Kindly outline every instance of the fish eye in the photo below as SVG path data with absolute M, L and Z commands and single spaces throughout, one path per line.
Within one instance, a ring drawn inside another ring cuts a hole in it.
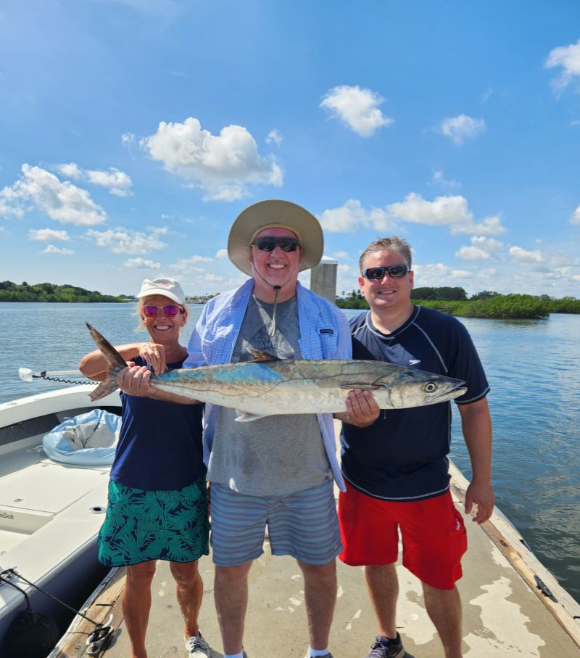
M 432 393 L 436 391 L 437 389 L 437 385 L 433 382 L 427 382 L 424 387 L 424 390 L 428 393 Z

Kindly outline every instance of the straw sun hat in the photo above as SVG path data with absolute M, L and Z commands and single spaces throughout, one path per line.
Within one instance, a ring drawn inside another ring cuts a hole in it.
M 234 265 L 247 275 L 252 276 L 252 269 L 249 260 L 249 254 L 250 246 L 256 235 L 265 229 L 275 227 L 287 229 L 295 233 L 300 242 L 302 254 L 300 270 L 307 270 L 317 265 L 322 257 L 324 245 L 324 240 L 321 227 L 316 217 L 300 206 L 291 202 L 280 200 L 265 200 L 252 205 L 241 212 L 234 222 L 230 230 L 227 249 L 229 258 Z

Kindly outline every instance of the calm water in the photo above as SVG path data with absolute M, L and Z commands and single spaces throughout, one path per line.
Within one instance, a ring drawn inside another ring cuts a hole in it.
M 517 527 L 539 558 L 558 578 L 571 595 L 580 600 L 580 423 L 580 316 L 552 315 L 548 320 L 526 321 L 462 320 L 469 329 L 484 364 L 492 389 L 489 397 L 494 427 L 494 481 L 498 505 Z M 82 355 L 95 347 L 83 322 L 89 321 L 114 344 L 144 339 L 146 334 L 132 333 L 137 321 L 133 304 L 60 304 L 0 303 L 0 402 L 62 386 L 38 380 L 29 384 L 18 379 L 17 367 L 28 367 L 36 371 L 74 369 Z M 469 477 L 469 463 L 456 415 L 452 456 L 457 465 Z M 194 306 L 184 336 L 185 341 L 203 306 Z

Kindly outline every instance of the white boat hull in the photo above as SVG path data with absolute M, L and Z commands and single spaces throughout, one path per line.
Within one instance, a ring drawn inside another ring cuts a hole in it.
M 87 593 L 107 572 L 97 561 L 96 539 L 106 511 L 109 467 L 77 467 L 52 461 L 45 456 L 42 447 L 42 437 L 66 416 L 70 417 L 95 406 L 120 409 L 119 394 L 114 394 L 96 404 L 90 402 L 88 395 L 92 387 L 83 385 L 21 399 L 0 405 L 0 572 L 11 568 L 28 580 L 77 609 L 85 599 Z M 15 577 L 12 582 L 27 592 L 33 610 L 52 616 L 64 632 L 72 615 L 62 605 Z M 0 648 L 9 626 L 19 612 L 26 609 L 25 596 L 9 585 L 0 583 Z

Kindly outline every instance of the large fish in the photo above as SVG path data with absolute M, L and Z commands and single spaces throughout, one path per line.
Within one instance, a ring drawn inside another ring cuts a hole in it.
M 411 368 L 378 361 L 348 360 L 278 360 L 264 352 L 254 351 L 254 361 L 174 370 L 158 376 L 152 375 L 150 381 L 152 387 L 184 397 L 235 409 L 239 412 L 238 421 L 249 421 L 266 416 L 282 414 L 331 413 L 346 411 L 345 402 L 350 389 L 370 390 L 381 409 L 399 409 L 441 403 L 463 395 L 467 390 L 463 381 Z M 118 388 L 117 375 L 126 365 L 124 359 L 100 333 L 87 323 L 90 333 L 110 368 L 106 379 L 90 394 L 91 400 L 98 400 Z

